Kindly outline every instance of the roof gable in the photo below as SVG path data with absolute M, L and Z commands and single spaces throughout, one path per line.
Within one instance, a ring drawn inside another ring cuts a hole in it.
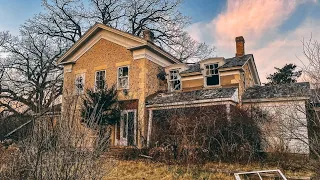
M 150 42 L 140 37 L 119 30 L 100 23 L 97 23 L 87 31 L 65 54 L 58 59 L 57 63 L 62 64 L 74 63 L 87 51 L 95 44 L 100 40 L 104 39 L 122 46 L 129 50 L 133 51 L 139 49 L 142 47 L 153 49 L 156 53 L 160 55 L 172 63 L 173 62 L 179 62 L 177 59 L 157 46 Z
M 93 26 L 70 48 L 68 50 L 65 54 L 58 59 L 57 63 L 61 64 L 74 62 L 89 49 L 102 38 L 110 41 L 125 47 L 128 48 L 132 46 L 136 46 L 141 45 L 147 43 L 147 41 L 139 37 L 121 31 L 99 23 L 97 23 Z

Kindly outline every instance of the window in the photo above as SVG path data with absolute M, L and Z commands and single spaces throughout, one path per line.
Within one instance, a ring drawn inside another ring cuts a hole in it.
M 100 71 L 96 71 L 95 80 L 95 90 L 100 90 L 105 88 L 105 86 L 106 80 L 105 82 L 106 76 L 106 71 L 104 70 Z
M 84 88 L 85 78 L 84 74 L 78 74 L 77 76 L 76 74 L 75 84 L 75 88 L 76 94 L 83 94 L 84 92 Z
M 206 70 L 205 68 L 206 84 L 208 86 L 219 85 L 219 76 L 218 65 L 217 63 L 215 64 L 205 65 Z
M 129 76 L 128 72 L 129 68 L 127 67 L 119 67 L 118 70 L 118 88 L 124 89 L 128 89 L 129 87 Z
M 169 79 L 169 85 L 170 91 L 176 91 L 181 89 L 181 78 L 179 74 L 179 70 L 170 70 Z

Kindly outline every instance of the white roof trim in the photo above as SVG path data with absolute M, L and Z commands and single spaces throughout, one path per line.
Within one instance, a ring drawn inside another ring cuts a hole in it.
M 253 103 L 268 102 L 272 102 L 287 101 L 292 101 L 307 100 L 310 98 L 308 97 L 283 97 L 279 98 L 269 98 L 253 99 L 248 99 L 242 100 L 242 103 Z
M 154 105 L 147 105 L 146 107 L 151 110 L 168 109 L 180 108 L 193 107 L 200 107 L 205 106 L 220 105 L 229 104 L 236 105 L 237 103 L 232 101 L 231 98 L 222 98 L 220 99 L 216 99 L 216 101 L 202 101 L 204 100 L 193 101 L 174 103 L 158 104 Z
M 87 51 L 95 44 L 101 39 L 105 39 L 114 43 L 118 44 L 127 48 L 128 49 L 141 46 L 146 45 L 150 47 L 167 58 L 169 59 L 164 61 L 170 61 L 179 62 L 173 56 L 162 50 L 158 47 L 149 43 L 144 39 L 122 31 L 112 28 L 103 24 L 97 23 L 86 32 L 68 51 L 62 56 L 58 59 L 57 64 L 63 64 L 74 63 Z M 119 36 L 112 37 L 106 32 L 117 34 Z M 172 63 L 162 63 L 161 66 L 167 66 Z M 97 34 L 99 34 L 92 39 L 89 38 Z M 122 39 L 121 37 L 127 38 L 127 40 Z M 74 51 L 78 51 L 77 53 L 73 53 Z M 104 29 L 106 31 L 100 31 Z

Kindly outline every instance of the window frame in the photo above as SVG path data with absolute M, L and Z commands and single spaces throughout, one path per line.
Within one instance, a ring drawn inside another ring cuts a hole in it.
M 130 87 L 130 75 L 129 77 L 130 70 L 130 66 L 128 65 L 124 66 L 121 66 L 117 67 L 117 89 L 121 90 L 122 89 L 129 89 Z M 123 68 L 126 67 L 128 68 L 128 73 L 127 78 L 128 80 L 127 87 L 120 87 L 120 84 L 119 79 L 120 81 L 119 73 L 119 69 L 122 68 Z
M 168 82 L 169 90 L 170 92 L 181 91 L 182 89 L 182 82 L 181 77 L 179 73 L 180 73 L 180 69 L 170 69 L 169 72 Z M 180 88 L 177 90 L 172 87 L 172 82 L 176 82 L 174 81 L 179 81 L 180 83 Z M 171 79 L 171 75 L 172 71 L 177 71 L 176 75 L 177 74 L 179 78 L 177 79 Z
M 219 64 L 218 62 L 214 62 L 212 63 L 204 64 L 204 74 L 205 78 L 204 79 L 205 83 L 205 87 L 213 87 L 220 86 L 221 82 L 219 68 Z M 208 85 L 207 83 L 207 79 L 208 77 L 212 77 L 213 75 L 217 75 L 219 80 L 219 83 L 215 85 Z M 210 65 L 211 65 L 215 66 L 213 65 L 217 64 L 217 68 L 210 69 Z M 216 74 L 211 74 L 211 71 L 213 71 L 216 70 L 219 72 Z M 207 72 L 208 70 L 210 74 L 208 76 Z M 209 69 L 207 69 L 207 66 L 209 66 Z
M 77 74 L 75 75 L 74 84 L 75 90 L 75 94 L 78 95 L 84 94 L 85 90 L 85 73 L 80 73 L 82 74 Z M 77 79 L 81 77 L 82 79 L 82 91 L 80 91 L 78 90 L 78 86 Z
M 106 75 L 106 70 L 99 70 L 95 71 L 95 73 L 94 86 L 94 90 L 95 92 L 100 90 L 102 89 L 98 89 L 97 86 L 97 73 L 100 72 L 104 71 L 104 82 L 105 80 L 104 88 L 106 88 L 106 82 L 107 84 Z

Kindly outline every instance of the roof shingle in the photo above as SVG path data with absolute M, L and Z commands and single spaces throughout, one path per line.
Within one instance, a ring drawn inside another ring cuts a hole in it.
M 296 97 L 300 97 L 309 96 L 310 84 L 307 82 L 300 82 L 302 83 L 283 84 L 279 85 L 259 86 L 254 86 L 247 89 L 246 90 L 242 97 L 243 100 L 256 99 L 275 98 Z
M 242 66 L 252 57 L 254 56 L 251 54 L 247 54 L 245 55 L 244 55 L 240 57 L 234 57 L 226 59 L 225 58 L 226 63 L 220 67 L 219 68 L 219 69 L 226 68 L 235 67 Z
M 160 93 L 155 96 L 151 96 L 147 98 L 146 103 L 148 105 L 160 104 L 171 103 L 185 102 L 199 100 L 213 99 L 226 98 L 231 98 L 235 93 L 237 89 L 238 88 L 232 87 L 230 88 L 222 88 L 204 89 L 186 92 L 180 92 L 164 93 Z
M 196 72 L 201 72 L 200 64 L 198 63 L 196 63 L 188 66 L 190 67 L 186 70 L 181 72 L 180 73 L 180 74 L 184 74 Z

